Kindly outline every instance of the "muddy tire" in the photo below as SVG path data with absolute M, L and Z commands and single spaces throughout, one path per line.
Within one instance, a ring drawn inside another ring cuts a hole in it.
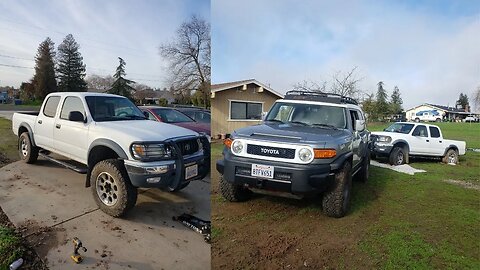
M 389 162 L 390 164 L 395 166 L 405 164 L 406 162 L 406 156 L 407 154 L 403 148 L 399 147 L 394 147 L 389 156 Z
M 93 196 L 96 203 L 102 211 L 113 217 L 122 217 L 136 204 L 137 196 L 137 189 L 131 184 L 123 164 L 121 161 L 113 159 L 109 159 L 98 162 L 93 169 L 90 178 L 90 184 Z
M 459 159 L 457 151 L 453 149 L 449 149 L 444 157 L 442 158 L 442 162 L 448 164 L 458 164 L 458 159 Z
M 352 171 L 351 163 L 347 162 L 343 165 L 342 169 L 335 174 L 335 181 L 329 189 L 324 194 L 322 200 L 322 205 L 324 214 L 331 217 L 339 218 L 345 216 L 349 209 L 350 205 L 351 194 L 352 188 Z
M 21 160 L 29 164 L 31 164 L 37 161 L 38 157 L 38 148 L 32 145 L 28 132 L 23 132 L 19 137 L 18 143 L 18 147 L 19 153 Z
M 223 197 L 227 200 L 231 202 L 238 202 L 247 201 L 251 196 L 251 191 L 241 186 L 235 185 L 225 180 L 224 181 L 223 174 L 220 178 L 220 190 Z
M 360 182 L 366 183 L 368 181 L 369 175 L 370 158 L 371 154 L 369 153 L 368 152 L 362 163 L 362 167 L 358 173 L 356 175 L 355 179 Z

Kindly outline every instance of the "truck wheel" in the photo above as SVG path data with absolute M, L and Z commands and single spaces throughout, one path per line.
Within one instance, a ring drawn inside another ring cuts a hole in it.
M 420 119 L 419 118 L 415 118 L 415 122 L 418 122 L 416 123 L 420 122 Z
M 371 154 L 370 153 L 366 153 L 368 154 L 365 157 L 363 162 L 362 163 L 362 167 L 358 173 L 357 172 L 356 179 L 359 181 L 364 183 L 368 181 L 369 174 L 370 158 Z
M 457 151 L 453 149 L 449 149 L 446 154 L 443 158 L 442 160 L 444 163 L 451 164 L 458 164 L 458 153 Z
M 323 211 L 326 216 L 338 218 L 345 216 L 349 209 L 350 203 L 352 184 L 351 164 L 348 162 L 346 162 L 341 170 L 335 174 L 335 181 L 328 191 L 324 193 L 322 201 Z
M 403 149 L 403 148 L 396 146 L 398 147 L 394 147 L 390 154 L 389 159 L 389 163 L 394 166 L 399 165 L 405 164 L 406 160 L 406 154 Z
M 181 190 L 185 188 L 189 185 L 191 181 L 187 181 L 181 184 L 176 188 L 175 189 L 170 187 L 168 187 L 168 191 L 172 192 L 176 192 Z
M 125 169 L 121 161 L 113 159 L 109 159 L 98 162 L 93 168 L 90 179 L 90 183 L 93 196 L 96 203 L 102 211 L 114 217 L 120 217 L 124 215 L 136 204 L 137 196 L 137 190 L 130 182 Z
M 38 148 L 33 146 L 30 139 L 28 132 L 23 132 L 19 137 L 18 145 L 19 147 L 19 153 L 21 160 L 29 164 L 35 163 L 38 158 Z
M 231 202 L 238 202 L 245 201 L 249 199 L 251 195 L 251 191 L 241 186 L 233 184 L 225 180 L 224 181 L 223 175 L 221 175 L 220 180 L 220 188 L 222 196 L 227 200 Z
M 441 122 L 441 120 L 442 119 L 438 118 L 437 117 L 436 122 Z

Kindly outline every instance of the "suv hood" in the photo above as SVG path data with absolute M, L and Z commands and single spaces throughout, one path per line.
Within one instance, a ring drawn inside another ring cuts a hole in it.
M 288 142 L 314 143 L 316 144 L 324 142 L 336 140 L 340 137 L 345 136 L 350 136 L 351 134 L 349 131 L 341 129 L 331 129 L 327 128 L 303 126 L 296 124 L 286 124 L 276 123 L 274 124 L 262 124 L 238 129 L 234 132 L 234 136 L 245 137 L 253 139 L 261 139 L 280 142 Z

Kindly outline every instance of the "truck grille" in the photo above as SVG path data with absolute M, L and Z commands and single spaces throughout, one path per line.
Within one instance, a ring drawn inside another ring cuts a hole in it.
M 181 151 L 182 155 L 190 155 L 195 153 L 199 151 L 199 145 L 197 141 L 197 139 L 192 139 L 188 140 L 178 141 L 177 144 Z
M 294 159 L 295 157 L 295 149 L 286 148 L 282 148 L 266 146 L 256 145 L 252 144 L 248 144 L 247 147 L 247 153 L 253 155 L 265 156 L 272 157 L 288 159 Z

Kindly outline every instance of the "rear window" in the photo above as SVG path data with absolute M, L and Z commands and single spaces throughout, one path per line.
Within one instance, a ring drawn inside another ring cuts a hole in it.
M 43 110 L 43 114 L 48 117 L 54 117 L 60 100 L 60 97 L 58 96 L 52 96 L 48 98 L 46 102 Z
M 438 138 L 440 137 L 440 133 L 438 128 L 434 127 L 429 127 L 430 132 L 430 136 L 433 138 Z

